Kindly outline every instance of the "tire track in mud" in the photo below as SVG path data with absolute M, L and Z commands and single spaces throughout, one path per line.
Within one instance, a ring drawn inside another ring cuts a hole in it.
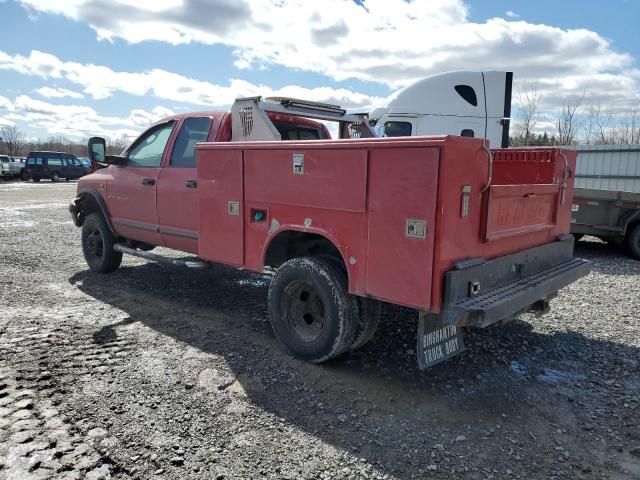
M 0 358 L 4 359 L 2 363 L 11 367 L 0 365 L 0 479 L 92 478 L 99 479 L 125 472 L 109 457 L 109 447 L 117 442 L 103 429 L 96 427 L 83 436 L 75 422 L 64 414 L 65 400 L 80 384 L 99 381 L 99 378 L 117 374 L 134 350 L 133 343 L 125 339 L 113 339 L 87 333 L 80 325 L 58 322 L 55 327 L 7 324 L 0 333 Z

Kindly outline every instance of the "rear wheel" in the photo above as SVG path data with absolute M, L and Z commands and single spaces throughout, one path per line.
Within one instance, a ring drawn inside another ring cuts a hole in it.
M 350 349 L 353 350 L 360 348 L 369 342 L 373 337 L 379 325 L 381 319 L 382 303 L 376 300 L 368 298 L 358 297 L 357 301 L 359 308 L 358 324 L 354 340 L 351 345 Z
M 40 181 L 40 178 L 38 177 L 33 177 L 33 181 L 36 183 Z
M 631 257 L 635 259 L 640 260 L 640 223 L 636 223 L 627 234 L 625 241 L 627 249 Z
M 346 274 L 332 263 L 317 257 L 303 257 L 290 260 L 279 267 L 270 285 L 268 299 L 270 317 L 272 326 L 277 338 L 295 357 L 314 363 L 320 363 L 335 357 L 347 351 L 355 338 L 357 323 L 358 307 L 355 297 L 348 294 Z
M 120 266 L 122 259 L 122 253 L 114 251 L 113 247 L 116 242 L 116 238 L 112 233 L 106 223 L 102 215 L 98 213 L 91 213 L 86 218 L 83 224 L 81 237 L 83 253 L 90 270 L 99 273 L 107 273 L 115 270 Z

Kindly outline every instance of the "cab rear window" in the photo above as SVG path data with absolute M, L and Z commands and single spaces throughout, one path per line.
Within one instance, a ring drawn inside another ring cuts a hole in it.
M 327 138 L 323 130 L 318 128 L 308 127 L 310 126 L 275 121 L 274 124 L 281 136 L 282 140 L 315 140 Z

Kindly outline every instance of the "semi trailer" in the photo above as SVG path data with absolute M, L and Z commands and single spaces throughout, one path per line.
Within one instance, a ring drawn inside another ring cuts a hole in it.
M 584 235 L 590 235 L 624 246 L 631 257 L 640 260 L 640 145 L 589 145 L 572 147 L 578 152 L 574 197 L 573 203 L 571 232 L 578 238 Z

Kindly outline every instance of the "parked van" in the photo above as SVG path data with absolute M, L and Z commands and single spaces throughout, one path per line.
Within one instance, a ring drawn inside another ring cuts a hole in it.
M 71 179 L 77 179 L 90 172 L 74 155 L 62 152 L 52 152 L 40 151 L 38 152 L 30 152 L 27 158 L 24 171 L 23 178 L 25 180 L 33 179 L 34 182 L 39 182 L 40 179 L 47 178 L 54 182 L 57 182 L 64 178 L 67 182 Z

